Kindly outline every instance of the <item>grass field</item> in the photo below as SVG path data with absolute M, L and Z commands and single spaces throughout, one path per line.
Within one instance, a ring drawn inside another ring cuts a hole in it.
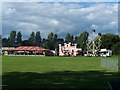
M 100 60 L 103 59 L 109 59 L 113 60 L 118 58 L 115 56 L 114 56 L 110 58 L 92 57 L 43 57 L 35 56 L 37 57 L 31 56 L 13 56 L 15 57 L 9 56 L 6 56 L 2 57 L 2 69 L 3 83 L 3 87 L 4 89 L 13 88 L 36 88 L 66 88 L 101 88 L 102 90 L 105 89 L 109 90 L 110 88 L 108 84 L 109 79 L 110 80 L 115 80 L 113 81 L 120 80 L 119 75 L 119 73 L 113 72 L 109 70 L 104 69 L 100 67 Z

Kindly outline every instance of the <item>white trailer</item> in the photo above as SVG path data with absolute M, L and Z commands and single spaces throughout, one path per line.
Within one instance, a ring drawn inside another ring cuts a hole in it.
M 104 57 L 108 57 L 112 56 L 112 51 L 110 50 L 105 49 L 101 49 L 100 52 L 100 56 Z

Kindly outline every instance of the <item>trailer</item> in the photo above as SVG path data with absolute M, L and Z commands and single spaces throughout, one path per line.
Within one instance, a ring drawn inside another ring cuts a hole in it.
M 108 57 L 112 56 L 112 51 L 110 50 L 105 49 L 101 49 L 100 52 L 100 56 L 103 57 Z

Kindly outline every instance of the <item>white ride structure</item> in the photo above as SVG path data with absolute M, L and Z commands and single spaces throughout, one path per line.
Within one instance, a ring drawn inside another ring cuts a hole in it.
M 111 56 L 112 55 L 112 51 L 111 50 L 103 49 L 100 48 L 102 44 L 101 37 L 101 33 L 96 33 L 96 30 L 94 29 L 92 29 L 92 33 L 89 33 L 89 35 L 87 43 L 87 54 L 84 55 L 87 56 L 105 56 L 103 57 Z

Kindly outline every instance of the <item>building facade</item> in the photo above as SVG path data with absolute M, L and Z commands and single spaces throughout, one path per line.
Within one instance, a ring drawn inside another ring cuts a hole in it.
M 77 48 L 77 44 L 72 45 L 72 43 L 70 41 L 67 45 L 67 43 L 64 43 L 63 47 L 60 43 L 59 46 L 59 56 L 75 56 L 79 55 L 82 50 L 81 48 Z

